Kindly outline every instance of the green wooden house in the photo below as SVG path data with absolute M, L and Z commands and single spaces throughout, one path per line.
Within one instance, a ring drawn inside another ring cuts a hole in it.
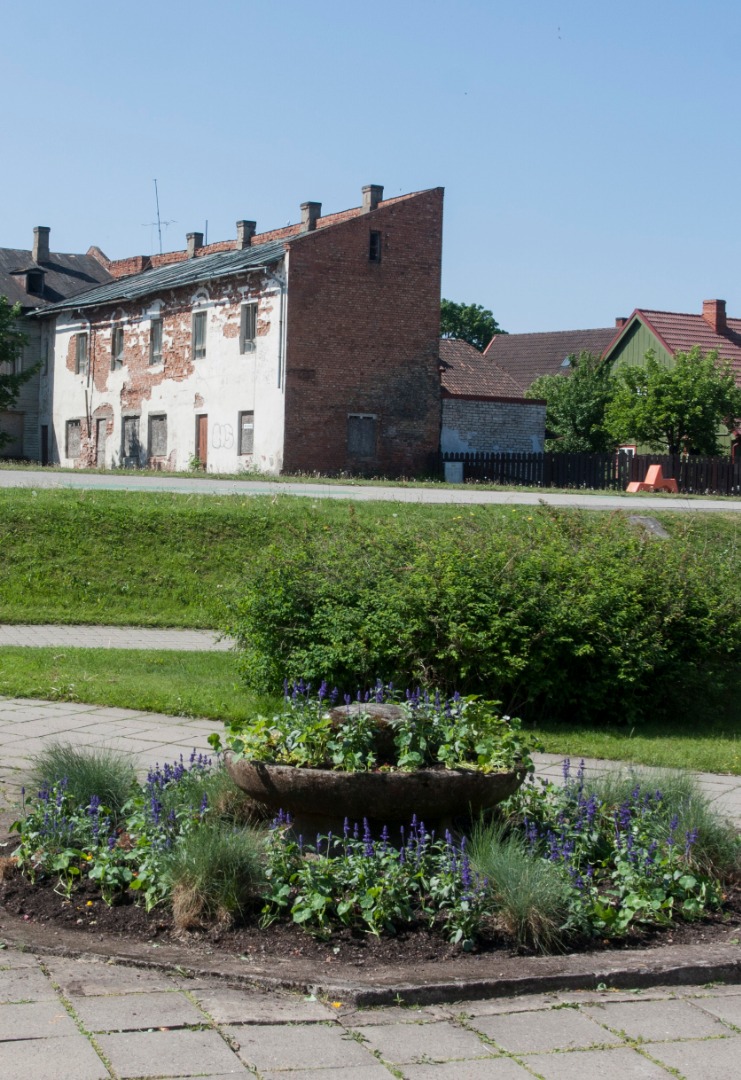
M 741 319 L 727 318 L 725 300 L 703 300 L 702 314 L 677 313 L 642 309 L 636 309 L 629 318 L 622 320 L 612 340 L 603 353 L 603 358 L 616 373 L 622 366 L 645 366 L 647 351 L 652 350 L 658 361 L 671 367 L 678 352 L 688 352 L 696 345 L 705 353 L 715 350 L 721 359 L 730 361 L 737 383 L 741 386 Z M 724 425 L 720 434 L 724 445 L 730 449 L 731 443 L 741 432 L 729 432 Z

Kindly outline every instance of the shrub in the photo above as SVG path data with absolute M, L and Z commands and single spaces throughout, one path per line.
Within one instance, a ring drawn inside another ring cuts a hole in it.
M 116 816 L 120 814 L 122 808 L 132 793 L 136 778 L 135 769 L 131 758 L 122 753 L 106 749 L 76 747 L 68 743 L 52 742 L 32 759 L 31 778 L 37 788 L 50 788 L 64 781 L 67 795 L 75 802 L 87 807 L 94 795 Z
M 416 682 L 502 701 L 505 711 L 523 716 L 634 722 L 649 713 L 666 713 L 694 687 L 705 694 L 719 686 L 741 656 L 741 580 L 728 553 L 706 548 L 701 559 L 681 534 L 663 542 L 634 529 L 622 514 L 587 514 L 544 507 L 528 516 L 514 513 L 508 528 L 476 513 L 440 523 L 386 519 L 382 529 L 354 521 L 325 535 L 288 533 L 280 541 L 254 553 L 245 571 L 240 599 L 234 601 L 226 630 L 236 637 L 241 651 L 241 670 L 248 687 L 266 692 L 300 678 L 352 691 L 377 679 L 402 685 Z

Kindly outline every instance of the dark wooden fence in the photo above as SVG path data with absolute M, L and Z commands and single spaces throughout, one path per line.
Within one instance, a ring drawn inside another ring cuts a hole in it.
M 650 465 L 660 464 L 665 477 L 676 478 L 681 493 L 736 495 L 741 493 L 741 459 L 735 462 L 728 458 L 673 455 L 635 455 L 620 452 L 605 454 L 529 453 L 447 453 L 442 455 L 442 462 L 462 462 L 464 481 L 504 485 L 623 491 L 629 482 L 643 480 Z

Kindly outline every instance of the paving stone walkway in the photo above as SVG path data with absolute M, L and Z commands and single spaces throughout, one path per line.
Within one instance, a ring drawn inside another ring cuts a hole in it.
M 741 1053 L 741 987 L 689 987 L 628 992 L 574 992 L 421 1007 L 356 1010 L 342 1003 L 295 995 L 230 988 L 220 980 L 187 979 L 110 963 L 41 956 L 9 949 L 0 952 L 0 1076 L 15 1080 L 84 1080 L 205 1077 L 217 1080 L 238 1076 L 275 1080 L 375 1080 L 394 1076 L 412 1080 L 639 1080 L 727 1080 L 736 1074 Z
M 196 651 L 229 651 L 232 642 L 213 631 L 167 628 L 116 627 L 89 625 L 36 625 L 0 624 L 0 646 L 47 647 L 69 647 Z

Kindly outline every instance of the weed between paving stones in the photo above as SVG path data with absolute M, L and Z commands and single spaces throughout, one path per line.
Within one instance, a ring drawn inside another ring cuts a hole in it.
M 294 837 L 282 813 L 269 825 L 258 821 L 257 809 L 236 790 L 221 767 L 198 755 L 152 771 L 143 785 L 135 785 L 118 813 L 105 806 L 94 791 L 75 799 L 75 755 L 62 755 L 67 776 L 47 776 L 49 783 L 27 804 L 16 828 L 21 839 L 15 854 L 17 869 L 0 887 L 6 908 L 27 918 L 151 940 L 165 940 L 187 932 L 190 942 L 247 956 L 316 956 L 331 964 L 341 956 L 354 963 L 435 959 L 469 950 L 480 955 L 492 950 L 549 951 L 644 942 L 664 926 L 673 937 L 700 939 L 737 912 L 738 840 L 712 813 L 689 779 L 668 777 L 659 784 L 630 775 L 601 785 L 567 769 L 565 787 L 531 783 L 505 803 L 497 818 L 476 823 L 469 837 L 449 832 L 437 837 L 416 819 L 396 837 L 387 831 L 377 840 L 363 823 L 346 822 L 341 836 Z

